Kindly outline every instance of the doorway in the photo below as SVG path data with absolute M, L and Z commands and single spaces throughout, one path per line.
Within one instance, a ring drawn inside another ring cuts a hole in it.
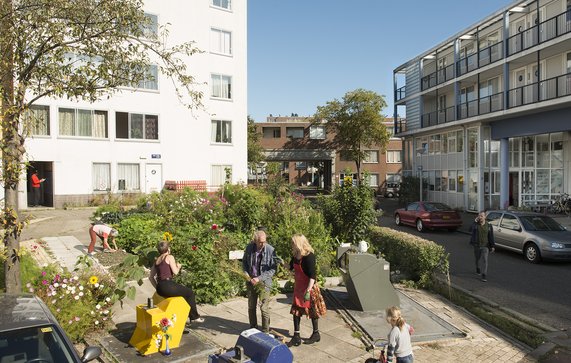
M 509 206 L 519 207 L 519 172 L 510 172 L 509 175 Z
M 145 175 L 145 193 L 160 192 L 163 186 L 162 181 L 162 164 L 146 164 Z
M 36 171 L 38 178 L 45 180 L 40 183 L 40 187 L 38 206 L 53 207 L 53 187 L 54 183 L 53 172 L 53 162 L 37 161 L 32 161 L 27 168 L 27 206 L 29 207 L 34 206 L 35 203 L 32 190 L 32 183 L 31 183 L 33 171 Z

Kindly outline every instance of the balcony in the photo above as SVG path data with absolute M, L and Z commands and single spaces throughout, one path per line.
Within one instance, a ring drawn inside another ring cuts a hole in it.
M 455 106 L 452 106 L 445 109 L 440 110 L 427 113 L 422 115 L 421 122 L 422 127 L 426 127 L 433 126 L 444 123 L 454 121 L 456 120 L 456 115 Z
M 406 86 L 402 86 L 404 87 L 398 88 L 395 92 L 395 101 L 397 102 L 405 98 L 406 96 Z
M 450 65 L 445 67 L 422 78 L 421 90 L 424 90 L 445 82 L 454 78 L 454 65 Z
M 513 35 L 508 38 L 508 55 L 512 55 L 532 47 L 536 45 L 547 41 L 571 32 L 571 9 L 556 16 L 546 20 L 525 30 L 521 30 L 518 34 Z
M 571 95 L 571 73 L 566 74 L 511 89 L 508 92 L 509 108 L 512 108 L 534 103 L 566 96 Z

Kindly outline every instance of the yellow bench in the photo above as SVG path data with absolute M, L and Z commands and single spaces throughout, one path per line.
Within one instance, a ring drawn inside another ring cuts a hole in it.
M 137 321 L 135 330 L 129 342 L 130 345 L 136 348 L 141 355 L 146 355 L 166 350 L 166 340 L 163 332 L 159 326 L 161 319 L 166 318 L 171 320 L 174 324 L 168 330 L 168 334 L 171 336 L 168 343 L 170 349 L 178 347 L 185 327 L 187 316 L 189 317 L 190 307 L 184 298 L 180 297 L 163 298 L 155 293 L 153 297 L 154 306 L 150 309 L 145 305 L 137 305 L 136 310 L 136 315 Z

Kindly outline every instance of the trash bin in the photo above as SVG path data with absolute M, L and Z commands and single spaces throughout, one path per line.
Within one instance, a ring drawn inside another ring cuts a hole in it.
M 391 306 L 400 306 L 400 301 L 395 289 L 390 281 L 390 264 L 384 259 L 368 253 L 359 253 L 353 246 L 345 247 L 338 247 L 337 254 L 337 260 L 350 300 L 358 310 L 365 311 L 376 311 L 383 310 Z

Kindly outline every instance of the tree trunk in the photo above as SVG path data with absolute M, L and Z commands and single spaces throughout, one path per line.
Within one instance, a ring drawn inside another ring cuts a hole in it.
M 22 157 L 24 153 L 23 144 L 24 140 L 18 133 L 18 123 L 19 115 L 14 104 L 15 95 L 14 90 L 13 44 L 12 33 L 12 0 L 0 0 L 0 13 L 3 17 L 0 27 L 1 31 L 0 44 L 0 53 L 3 57 L 0 61 L 1 87 L 1 118 L 0 123 L 2 127 L 1 134 L 2 146 L 2 181 L 4 185 L 4 207 L 2 211 L 2 219 L 4 231 L 3 239 L 6 249 L 7 258 L 5 262 L 5 281 L 7 293 L 20 293 L 22 289 L 20 276 L 19 241 L 22 225 L 19 218 L 18 197 L 17 189 L 22 168 Z

